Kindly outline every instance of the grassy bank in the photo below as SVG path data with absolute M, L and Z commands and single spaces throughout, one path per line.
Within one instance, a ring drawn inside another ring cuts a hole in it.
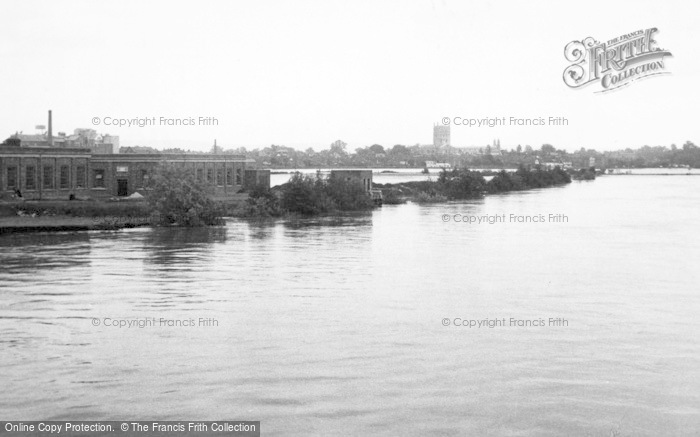
M 11 202 L 0 204 L 0 234 L 19 232 L 62 231 L 116 229 L 144 226 L 151 224 L 151 217 L 152 209 L 147 202 L 140 201 L 110 202 L 86 201 L 27 201 L 25 202 Z
M 0 206 L 0 216 L 24 216 L 43 217 L 58 216 L 81 217 L 108 217 L 112 216 L 125 217 L 146 217 L 151 214 L 152 209 L 146 201 L 121 201 L 117 202 L 107 201 L 81 201 L 75 200 L 71 201 L 63 200 L 44 200 L 40 201 L 7 202 Z
M 96 217 L 56 216 L 33 217 L 31 216 L 16 216 L 14 217 L 0 217 L 0 235 L 5 234 L 23 232 L 51 232 L 74 231 L 101 230 L 113 230 L 151 225 L 149 218 Z

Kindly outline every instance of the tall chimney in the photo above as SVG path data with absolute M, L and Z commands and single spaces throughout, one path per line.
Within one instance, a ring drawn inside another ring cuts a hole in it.
M 52 125 L 52 112 L 50 109 L 48 112 L 48 143 L 49 147 L 53 147 Z

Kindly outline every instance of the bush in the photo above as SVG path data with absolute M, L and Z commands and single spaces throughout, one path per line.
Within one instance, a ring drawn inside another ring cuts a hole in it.
M 504 170 L 503 170 L 497 174 L 487 183 L 487 187 L 488 191 L 492 193 L 505 192 L 515 190 L 519 190 L 523 189 L 523 182 L 521 177 L 510 174 Z
M 222 223 L 222 208 L 209 197 L 204 187 L 198 183 L 190 170 L 170 165 L 161 165 L 153 178 L 153 189 L 149 194 L 148 199 L 154 210 L 152 219 L 154 223 L 164 225 L 192 226 L 215 225 Z
M 454 169 L 450 172 L 442 171 L 438 179 L 438 192 L 451 200 L 460 199 L 469 199 L 481 197 L 486 188 L 486 184 L 483 176 L 480 172 L 472 171 L 465 169 L 460 170 Z
M 270 199 L 276 198 L 274 194 L 268 186 L 264 184 L 257 184 L 251 188 L 249 192 L 249 199 L 265 198 Z
M 256 185 L 250 192 L 248 198 L 242 207 L 238 210 L 236 215 L 239 215 L 245 217 L 274 217 L 282 215 L 283 211 L 282 211 L 278 197 L 266 186 L 262 185 Z
M 594 166 L 587 169 L 583 168 L 578 170 L 573 170 L 572 175 L 573 179 L 578 180 L 596 180 L 596 172 Z
M 324 181 L 324 190 L 326 194 L 335 203 L 335 208 L 341 211 L 359 211 L 372 209 L 374 206 L 372 199 L 368 194 L 362 184 L 358 181 L 346 181 L 339 178 L 332 177 Z
M 395 189 L 382 189 L 383 204 L 391 205 L 394 204 L 401 204 L 406 203 L 406 199 L 401 196 L 399 191 Z
M 495 193 L 536 188 L 543 188 L 572 182 L 568 173 L 563 170 L 559 167 L 549 170 L 543 170 L 539 168 L 533 171 L 529 170 L 521 166 L 513 173 L 509 173 L 505 171 L 500 172 L 485 185 L 490 193 Z
M 333 202 L 327 197 L 323 189 L 323 180 L 318 174 L 316 177 L 309 175 L 305 175 L 298 172 L 291 177 L 289 182 L 283 186 L 282 190 L 281 205 L 283 209 L 289 212 L 305 215 L 313 215 L 334 210 Z
M 347 181 L 335 178 L 324 178 L 317 174 L 316 176 L 306 175 L 297 172 L 291 178 L 289 182 L 282 187 L 281 208 L 287 212 L 311 215 L 335 211 L 355 211 L 371 209 L 374 205 L 371 198 L 359 181 Z

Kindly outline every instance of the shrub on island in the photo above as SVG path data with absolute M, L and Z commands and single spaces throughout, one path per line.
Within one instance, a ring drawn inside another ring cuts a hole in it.
M 394 205 L 406 203 L 406 198 L 402 197 L 399 190 L 391 188 L 382 189 L 383 205 Z
M 276 217 L 283 215 L 283 211 L 280 205 L 280 201 L 277 195 L 264 185 L 257 185 L 250 190 L 248 199 L 244 203 L 234 214 L 238 216 L 263 218 Z
M 572 176 L 574 180 L 596 180 L 596 174 L 595 167 L 591 167 L 589 168 L 584 168 L 577 170 L 572 170 Z
M 485 189 L 486 182 L 483 176 L 480 172 L 466 169 L 454 169 L 450 171 L 443 169 L 438 178 L 436 186 L 436 191 L 450 200 L 458 200 L 471 199 L 481 197 Z
M 280 202 L 283 211 L 305 215 L 313 215 L 336 211 L 353 211 L 368 210 L 374 207 L 372 200 L 359 181 L 347 181 L 337 178 L 324 178 L 319 173 L 315 176 L 302 174 L 298 172 L 291 177 L 289 182 L 282 187 Z
M 559 167 L 543 170 L 539 168 L 530 171 L 521 165 L 514 173 L 509 173 L 503 170 L 491 179 L 486 185 L 486 187 L 489 193 L 497 193 L 537 188 L 541 188 L 570 183 L 571 179 L 570 175 Z

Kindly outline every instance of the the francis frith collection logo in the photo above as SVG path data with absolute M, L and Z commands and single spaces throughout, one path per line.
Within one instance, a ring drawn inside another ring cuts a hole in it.
M 595 92 L 607 92 L 626 86 L 639 79 L 657 75 L 670 74 L 666 69 L 664 57 L 672 57 L 670 52 L 657 46 L 654 35 L 658 31 L 657 27 L 643 30 L 638 30 L 601 43 L 590 36 L 580 41 L 573 41 L 565 46 L 565 57 L 571 64 L 564 70 L 563 79 L 567 86 L 574 88 L 578 88 L 595 83 L 599 83 L 602 89 Z

